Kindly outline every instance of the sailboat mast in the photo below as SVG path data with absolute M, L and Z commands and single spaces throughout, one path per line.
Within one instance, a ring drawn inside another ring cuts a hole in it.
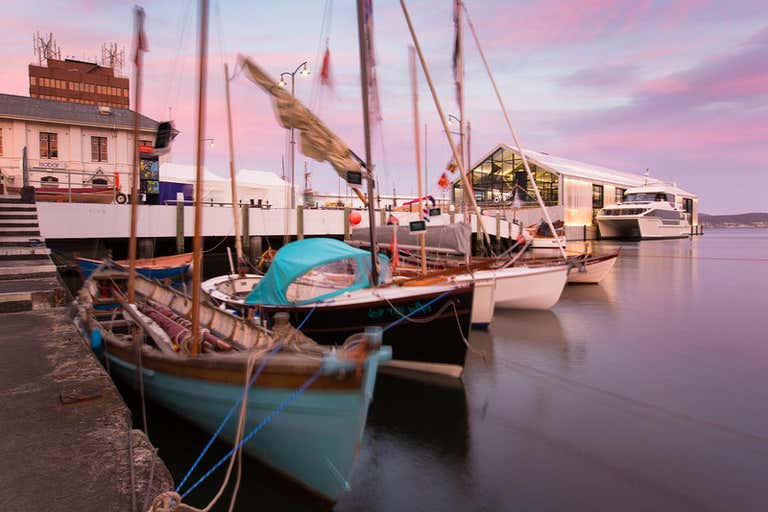
M 227 117 L 227 121 L 229 144 L 229 163 L 231 187 L 231 194 L 233 221 L 234 227 L 236 252 L 238 269 L 242 266 L 240 264 L 243 259 L 243 250 L 240 225 L 236 177 L 235 168 L 233 135 L 231 109 L 230 92 L 230 80 L 227 62 L 224 66 Z
M 423 197 L 421 175 L 420 127 L 418 105 L 417 65 L 416 60 L 415 49 L 411 46 L 409 49 L 409 67 L 411 78 L 414 131 L 416 166 L 416 173 L 418 196 L 419 219 L 424 220 Z M 420 248 L 421 270 L 422 274 L 426 274 L 426 260 L 425 237 L 425 232 L 421 232 L 419 237 L 420 239 Z
M 199 52 L 197 113 L 196 168 L 193 258 L 192 300 L 191 317 L 192 343 L 190 349 L 191 355 L 197 355 L 200 351 L 200 312 L 202 261 L 202 203 L 204 148 L 203 140 L 205 133 L 205 100 L 207 65 L 208 13 L 208 0 L 200 0 Z
M 133 161 L 131 179 L 132 188 L 131 195 L 129 253 L 128 304 L 135 304 L 135 284 L 137 249 L 137 226 L 139 175 L 139 126 L 140 120 L 139 116 L 140 108 L 144 43 L 144 30 L 143 26 L 145 14 L 142 8 L 138 7 L 135 10 L 135 35 L 136 39 L 135 62 L 135 74 L 133 124 Z
M 464 68 L 463 45 L 463 30 L 461 0 L 455 0 L 456 20 L 456 43 L 455 54 L 456 78 L 458 95 L 459 119 L 459 130 L 460 144 L 459 151 L 464 169 L 469 170 L 469 163 L 466 158 L 466 131 L 464 89 Z M 471 190 L 467 190 L 466 193 L 471 193 Z
M 452 156 L 458 165 L 463 187 L 465 191 L 472 190 L 468 178 L 467 173 L 460 158 L 458 149 L 454 141 L 448 126 L 445 114 L 437 94 L 414 28 L 404 0 L 399 1 L 415 47 L 437 111 L 445 134 L 452 152 Z M 477 218 L 478 228 L 478 233 L 482 232 L 487 247 L 491 247 L 489 235 L 479 211 L 473 194 L 464 194 L 469 198 L 470 204 Z
M 365 151 L 365 166 L 368 173 L 367 185 L 368 199 L 367 205 L 369 216 L 369 230 L 371 253 L 371 286 L 376 287 L 378 283 L 377 254 L 375 231 L 374 197 L 373 174 L 373 168 L 371 154 L 370 125 L 368 75 L 368 56 L 365 32 L 365 25 L 364 2 L 369 0 L 357 0 L 358 35 L 359 43 L 359 54 L 361 74 L 362 104 L 364 127 Z M 372 38 L 372 33 L 367 36 Z
M 540 192 L 539 188 L 531 171 L 529 163 L 512 123 L 507 109 L 502 98 L 498 87 L 491 69 L 481 45 L 476 31 L 467 11 L 467 22 L 488 76 L 494 90 L 497 99 L 514 142 L 520 153 L 528 178 L 531 183 L 537 199 L 548 226 L 558 246 L 564 261 L 567 261 L 567 254 L 561 242 Z M 466 6 L 462 5 L 463 9 L 466 10 Z

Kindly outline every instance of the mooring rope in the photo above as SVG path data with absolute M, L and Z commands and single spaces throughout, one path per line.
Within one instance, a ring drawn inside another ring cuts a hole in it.
M 239 399 L 235 402 L 220 423 L 216 430 L 211 436 L 205 446 L 176 489 L 176 491 L 180 493 L 184 485 L 210 448 L 232 416 L 235 411 L 245 398 L 248 392 L 264 369 L 271 358 L 285 346 L 285 342 L 281 341 L 266 355 L 257 370 L 253 374 Z M 293 333 L 294 337 L 312 315 L 316 308 L 316 304 L 304 318 Z
M 270 414 L 234 447 L 215 464 L 199 479 L 186 491 L 181 496 L 182 500 L 186 497 L 227 460 L 234 452 L 242 447 L 260 431 L 265 427 L 281 412 L 303 392 L 313 384 L 322 373 L 322 367 L 321 367 L 311 376 L 276 408 Z

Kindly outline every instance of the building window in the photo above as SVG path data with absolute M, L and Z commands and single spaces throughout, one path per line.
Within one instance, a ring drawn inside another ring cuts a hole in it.
M 598 209 L 604 207 L 604 189 L 603 185 L 592 184 L 592 205 L 593 209 Z
M 97 162 L 107 162 L 107 138 L 103 137 L 91 136 L 91 157 L 92 161 Z
M 39 132 L 40 152 L 40 158 L 49 159 L 58 159 L 57 135 L 56 133 L 44 132 Z
M 615 192 L 615 202 L 620 204 L 623 200 L 624 195 L 626 191 L 626 189 L 616 187 Z

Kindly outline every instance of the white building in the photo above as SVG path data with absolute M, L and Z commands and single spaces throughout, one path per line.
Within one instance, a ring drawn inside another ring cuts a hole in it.
M 238 195 L 238 202 L 260 204 L 265 207 L 276 208 L 290 208 L 291 185 L 274 173 L 247 169 L 239 169 L 236 174 Z M 216 173 L 207 168 L 203 168 L 203 202 L 220 204 L 231 203 L 231 190 L 230 179 L 222 174 Z M 190 184 L 194 188 L 196 181 L 196 167 L 192 165 L 171 163 L 163 163 L 160 167 L 160 181 L 164 182 Z
M 552 219 L 564 221 L 568 239 L 596 238 L 597 234 L 596 213 L 605 206 L 619 202 L 627 189 L 647 184 L 660 183 L 658 179 L 643 175 L 625 172 L 555 156 L 541 152 L 524 150 L 534 177 Z M 515 215 L 525 225 L 537 223 L 543 218 L 528 178 L 518 148 L 500 144 L 480 158 L 470 170 L 471 180 L 476 201 L 483 210 L 502 211 L 509 216 Z M 677 198 L 677 207 L 689 213 L 693 232 L 698 231 L 698 197 L 683 191 Z M 461 180 L 457 179 L 453 184 L 455 201 L 461 201 Z M 515 195 L 522 207 L 517 209 L 512 208 Z
M 114 174 L 119 172 L 123 190 L 127 192 L 132 165 L 133 132 L 134 112 L 127 109 L 59 101 L 4 94 L 0 94 L 0 171 L 6 186 L 21 187 L 22 149 L 26 146 L 31 185 L 38 186 L 42 183 L 65 188 L 69 182 L 75 188 L 97 185 L 114 185 Z M 145 116 L 140 116 L 140 145 L 153 146 L 157 122 Z

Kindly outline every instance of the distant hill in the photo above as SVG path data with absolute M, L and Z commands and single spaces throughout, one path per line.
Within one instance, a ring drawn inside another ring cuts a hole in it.
M 700 223 L 705 227 L 717 228 L 738 227 L 768 227 L 768 212 L 759 212 L 754 213 L 750 213 L 726 215 L 717 215 L 699 214 Z

